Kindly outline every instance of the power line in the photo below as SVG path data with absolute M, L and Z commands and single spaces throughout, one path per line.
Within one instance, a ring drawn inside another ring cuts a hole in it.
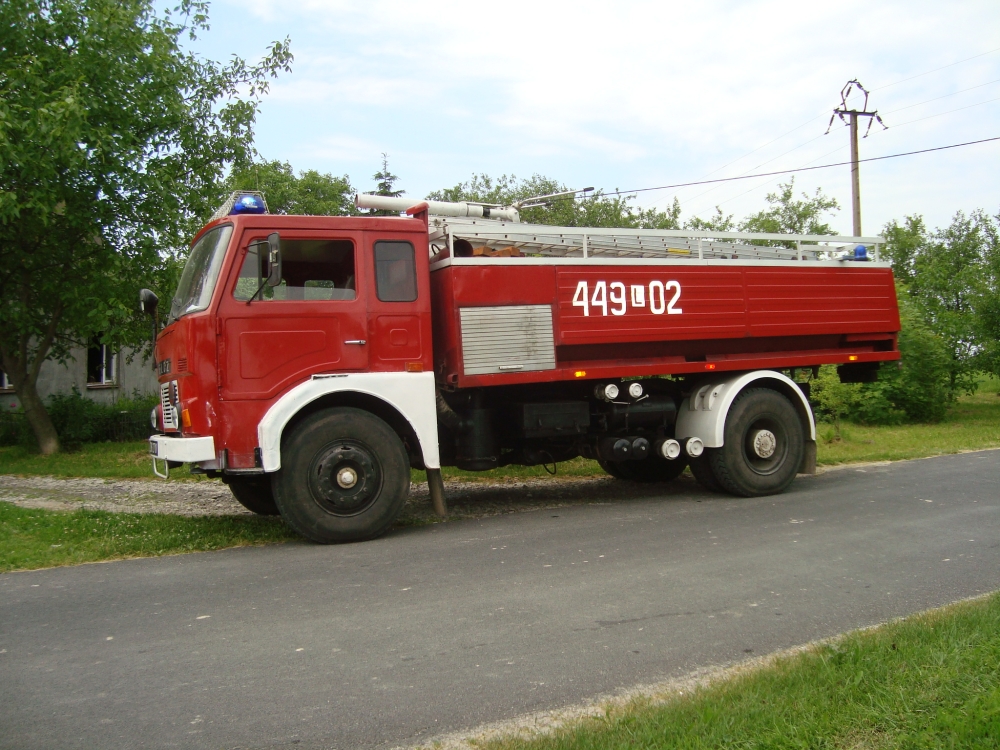
M 709 172 L 708 175 L 713 174 L 746 158 L 774 143 L 799 130 L 814 121 L 826 115 L 828 110 L 824 111 L 795 127 L 738 158 L 723 165 Z M 977 58 L 998 52 L 1000 52 L 1000 47 L 994 49 L 927 71 L 909 77 L 889 84 L 873 88 L 872 91 L 879 91 L 946 69 Z M 695 201 L 700 195 L 690 199 Z
M 903 107 L 888 112 L 885 114 L 891 114 L 941 99 L 949 97 L 985 86 L 1000 82 L 1000 78 L 995 80 L 957 91 Z
M 604 195 L 622 195 L 706 184 L 726 182 L 815 170 L 853 164 L 849 161 L 763 173 L 726 178 L 715 179 L 621 191 L 619 190 L 602 193 Z M 1000 136 L 990 138 L 915 151 L 861 159 L 857 162 L 869 162 L 950 149 L 1000 140 Z
M 874 88 L 873 91 L 882 90 L 935 72 L 990 54 L 1000 51 L 1000 47 L 981 53 L 932 70 L 903 79 L 880 87 Z

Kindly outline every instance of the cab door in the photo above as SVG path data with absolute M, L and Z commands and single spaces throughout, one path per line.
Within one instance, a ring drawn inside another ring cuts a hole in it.
M 367 299 L 371 365 L 372 371 L 428 371 L 432 370 L 431 351 L 430 302 L 426 242 L 411 235 L 367 232 L 365 238 L 370 271 Z
M 276 288 L 261 284 L 265 273 L 256 243 L 266 239 L 267 230 L 248 230 L 241 239 L 240 248 L 219 310 L 220 324 L 219 350 L 221 396 L 225 399 L 269 399 L 315 374 L 363 371 L 368 367 L 365 285 L 366 269 L 360 259 L 362 233 L 346 231 L 281 230 L 282 280 Z

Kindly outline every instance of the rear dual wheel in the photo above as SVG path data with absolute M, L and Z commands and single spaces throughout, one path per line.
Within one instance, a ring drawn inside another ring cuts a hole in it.
M 680 457 L 674 460 L 670 460 L 654 455 L 649 455 L 644 459 L 632 461 L 613 462 L 609 461 L 599 461 L 600 466 L 609 474 L 619 479 L 643 483 L 667 482 L 676 479 L 683 471 L 686 466 L 686 461 Z
M 298 425 L 282 445 L 282 469 L 274 475 L 273 484 L 275 501 L 283 519 L 299 534 L 318 543 L 359 541 L 376 537 L 388 531 L 401 510 L 409 491 L 410 469 L 407 453 L 398 436 L 384 421 L 365 411 L 345 407 L 325 410 L 309 416 Z

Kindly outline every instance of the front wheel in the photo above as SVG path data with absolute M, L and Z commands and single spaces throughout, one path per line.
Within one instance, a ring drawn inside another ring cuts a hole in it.
M 804 449 L 804 436 L 802 424 L 794 407 L 784 395 L 766 388 L 755 388 L 741 392 L 731 407 L 726 419 L 723 447 L 712 452 L 710 457 L 712 472 L 722 486 L 733 494 L 748 497 L 776 494 L 785 490 L 795 478 L 802 461 Z
M 314 542 L 323 543 L 358 541 L 378 537 L 390 529 L 408 496 L 410 467 L 406 451 L 398 436 L 384 421 L 365 411 L 347 407 L 324 410 L 308 416 L 282 444 L 282 467 L 272 480 L 276 502 L 282 517 L 295 531 Z

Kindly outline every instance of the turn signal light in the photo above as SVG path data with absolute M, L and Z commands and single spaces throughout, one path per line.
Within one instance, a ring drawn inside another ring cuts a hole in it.
M 586 377 L 586 371 L 580 370 L 574 373 L 575 377 L 580 378 Z
M 407 372 L 423 372 L 423 362 L 408 362 L 404 365 Z
M 849 355 L 848 359 L 853 362 L 858 360 L 858 355 Z
M 186 428 L 191 428 L 191 419 L 190 414 L 188 409 L 184 409 L 181 413 L 182 424 Z
M 712 363 L 708 363 L 710 364 L 706 364 L 704 369 L 707 370 L 715 370 L 716 368 L 716 364 Z

